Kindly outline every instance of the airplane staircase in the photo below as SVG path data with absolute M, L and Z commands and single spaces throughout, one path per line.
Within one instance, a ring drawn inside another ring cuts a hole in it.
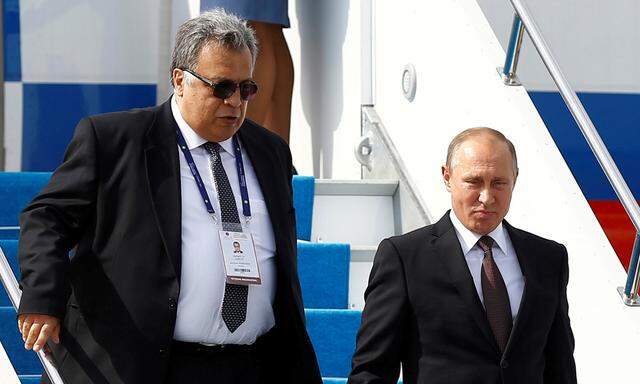
M 298 235 L 298 268 L 303 294 L 308 331 L 316 352 L 325 384 L 335 384 L 346 383 L 363 305 L 363 294 L 376 246 L 381 239 L 394 234 L 393 209 L 393 196 L 397 189 L 398 181 L 350 181 L 316 180 L 312 177 L 296 176 L 293 181 Z M 17 257 L 18 213 L 24 206 L 42 187 L 50 177 L 50 173 L 0 173 L 0 248 L 8 259 L 15 274 L 19 276 Z M 22 383 L 38 383 L 43 369 L 35 354 L 24 350 L 22 340 L 17 330 L 15 310 L 6 294 L 3 290 L 0 294 L 0 341 Z

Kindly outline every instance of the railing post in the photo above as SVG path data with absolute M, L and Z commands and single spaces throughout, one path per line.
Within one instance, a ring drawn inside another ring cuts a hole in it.
M 638 290 L 640 286 L 640 231 L 636 235 L 633 249 L 629 265 L 626 285 L 623 292 L 621 294 L 626 305 L 633 306 L 640 306 L 640 299 Z
M 524 25 L 517 13 L 514 15 L 508 48 L 507 49 L 504 66 L 498 69 L 505 85 L 514 86 L 519 86 L 521 84 L 516 75 L 517 68 L 524 35 Z

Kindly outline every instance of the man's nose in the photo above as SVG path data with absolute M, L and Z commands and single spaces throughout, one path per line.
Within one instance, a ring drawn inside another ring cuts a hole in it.
M 228 98 L 224 100 L 225 104 L 235 108 L 239 108 L 241 106 L 242 102 L 240 95 L 239 86 L 232 95 Z
M 484 188 L 480 193 L 478 200 L 486 206 L 489 205 L 493 204 L 495 200 L 493 193 L 492 193 L 490 188 Z

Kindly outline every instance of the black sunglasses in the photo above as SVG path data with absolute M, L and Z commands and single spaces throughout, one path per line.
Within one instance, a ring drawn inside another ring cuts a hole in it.
M 185 69 L 181 69 L 185 72 L 189 73 L 203 82 L 212 88 L 214 96 L 221 99 L 228 99 L 235 93 L 236 89 L 240 88 L 240 96 L 242 100 L 247 101 L 253 99 L 258 90 L 257 84 L 252 80 L 245 80 L 238 83 L 231 80 L 226 80 L 226 79 L 216 83 L 200 75 L 194 71 Z

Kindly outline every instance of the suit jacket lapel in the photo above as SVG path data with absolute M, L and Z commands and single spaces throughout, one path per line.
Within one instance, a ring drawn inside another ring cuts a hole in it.
M 175 131 L 177 127 L 171 111 L 170 99 L 158 109 L 157 116 L 153 124 L 148 128 L 145 145 L 145 162 L 149 191 L 155 215 L 155 219 L 160 231 L 166 252 L 177 276 L 181 276 L 181 190 L 178 151 Z
M 535 256 L 527 245 L 522 233 L 514 228 L 505 221 L 503 223 L 508 233 L 517 256 L 525 282 L 523 294 L 516 318 L 515 318 L 511 334 L 509 340 L 505 349 L 505 353 L 511 349 L 512 345 L 516 341 L 523 331 L 524 324 L 530 313 L 532 296 L 536 294 L 535 281 L 533 274 L 534 267 L 533 264 Z
M 284 207 L 279 206 L 283 203 L 284 199 L 276 188 L 279 184 L 272 179 L 278 175 L 278 171 L 274 169 L 274 165 L 280 163 L 274 158 L 275 154 L 263 143 L 261 143 L 256 136 L 250 130 L 255 128 L 245 121 L 238 132 L 241 144 L 247 153 L 253 167 L 264 198 L 270 218 L 276 241 L 276 256 L 280 264 L 280 270 L 285 272 L 290 279 L 290 269 L 285 267 L 291 263 L 285 258 L 292 256 L 283 254 L 284 247 L 280 244 L 288 244 L 289 239 L 282 238 L 289 231 L 284 231 L 278 230 L 281 224 L 282 216 L 281 212 L 285 212 Z
M 471 275 L 454 228 L 447 213 L 436 225 L 436 233 L 439 237 L 436 241 L 436 247 L 439 258 L 444 265 L 449 274 L 453 283 L 475 322 L 487 340 L 499 354 L 499 348 L 489 325 L 484 308 L 479 298 Z

